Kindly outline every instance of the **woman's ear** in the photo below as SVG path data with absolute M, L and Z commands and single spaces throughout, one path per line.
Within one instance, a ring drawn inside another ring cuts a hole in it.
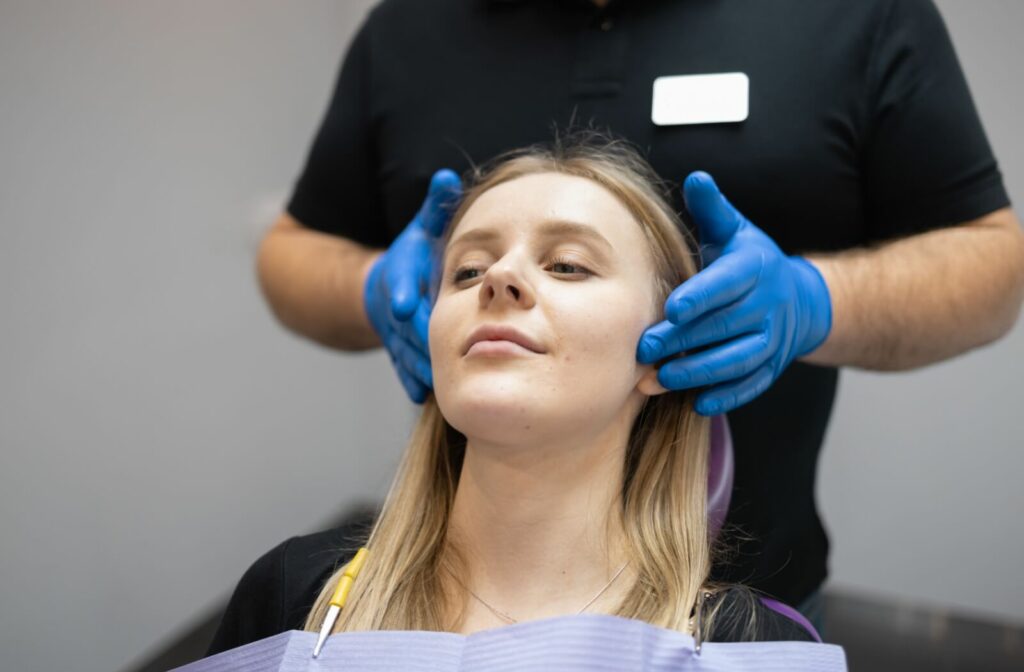
M 670 391 L 665 388 L 659 383 L 657 378 L 658 370 L 654 365 L 646 365 L 639 367 L 643 373 L 636 386 L 637 390 L 646 396 L 656 396 Z

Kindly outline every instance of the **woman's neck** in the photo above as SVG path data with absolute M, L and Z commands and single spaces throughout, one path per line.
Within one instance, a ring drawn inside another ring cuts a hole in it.
M 469 439 L 450 522 L 450 539 L 462 555 L 466 573 L 456 578 L 493 607 L 520 621 L 576 612 L 607 583 L 628 557 L 619 512 L 624 450 L 628 433 L 617 427 L 567 443 L 562 437 L 548 445 L 510 446 Z M 463 633 L 503 623 L 472 597 Z M 628 569 L 589 611 L 599 611 L 610 603 L 623 586 L 628 586 L 631 573 Z

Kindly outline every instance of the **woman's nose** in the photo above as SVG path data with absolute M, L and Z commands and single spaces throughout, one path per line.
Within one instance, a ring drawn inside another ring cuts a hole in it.
M 502 304 L 515 305 L 522 308 L 531 308 L 535 302 L 534 293 L 521 266 L 513 260 L 502 260 L 490 267 L 485 274 L 480 289 L 480 304 L 482 308 L 492 305 L 496 306 Z

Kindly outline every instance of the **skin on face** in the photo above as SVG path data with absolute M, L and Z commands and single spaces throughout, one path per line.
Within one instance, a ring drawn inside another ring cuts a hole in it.
M 645 397 L 665 391 L 656 381 L 656 368 L 636 362 L 636 347 L 642 332 L 658 318 L 653 284 L 654 268 L 642 230 L 625 206 L 611 193 L 589 179 L 557 173 L 525 175 L 492 188 L 478 197 L 458 224 L 446 249 L 442 280 L 429 324 L 429 345 L 436 399 L 447 421 L 474 442 L 507 446 L 557 444 L 561 438 L 573 444 L 605 434 L 613 426 L 629 426 Z M 485 324 L 513 326 L 537 343 L 544 352 L 511 351 L 503 354 L 465 354 L 465 343 L 474 329 Z M 581 230 L 564 230 L 564 222 Z

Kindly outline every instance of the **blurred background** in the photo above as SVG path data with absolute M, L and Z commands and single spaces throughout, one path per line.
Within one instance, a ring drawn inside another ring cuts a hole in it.
M 161 670 L 199 655 L 232 588 L 253 559 L 289 536 L 329 527 L 354 506 L 382 498 L 415 414 L 384 353 L 340 354 L 295 337 L 276 323 L 260 295 L 253 266 L 257 244 L 287 199 L 325 108 L 343 52 L 372 0 L 113 2 L 0 1 L 0 308 L 3 318 L 0 389 L 0 670 Z M 832 542 L 826 637 L 846 645 L 853 669 L 1024 669 L 1024 441 L 1021 430 L 1024 331 L 1019 327 L 994 345 L 916 372 L 893 375 L 844 370 L 820 468 L 818 499 Z M 1012 197 L 1024 198 L 1024 137 L 1021 133 L 1024 4 L 1017 0 L 939 1 Z

